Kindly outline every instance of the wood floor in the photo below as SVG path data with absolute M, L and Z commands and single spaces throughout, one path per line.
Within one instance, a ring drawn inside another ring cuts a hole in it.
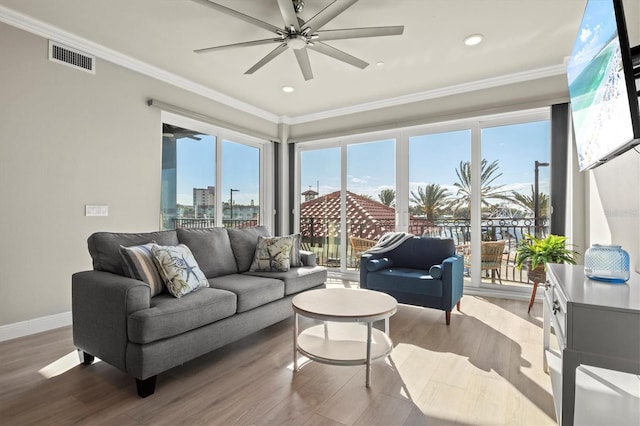
M 197 424 L 290 425 L 370 425 L 475 424 L 534 425 L 555 424 L 549 377 L 542 372 L 541 304 L 537 304 L 527 316 L 527 302 L 466 296 L 462 300 L 462 311 L 453 313 L 450 327 L 445 326 L 444 312 L 401 305 L 389 322 L 394 348 L 390 359 L 373 364 L 371 388 L 365 388 L 365 367 L 342 367 L 309 362 L 297 373 L 292 373 L 292 320 L 286 320 L 263 331 L 159 375 L 155 394 L 145 399 L 137 397 L 134 379 L 101 361 L 87 367 L 79 365 L 72 343 L 70 327 L 0 343 L 0 425 L 64 425 L 68 424 L 159 425 Z

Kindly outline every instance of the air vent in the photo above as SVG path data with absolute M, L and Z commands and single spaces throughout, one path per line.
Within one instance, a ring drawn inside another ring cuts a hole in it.
M 95 74 L 95 57 L 56 42 L 49 40 L 49 60 L 59 63 L 64 64 L 83 71 Z

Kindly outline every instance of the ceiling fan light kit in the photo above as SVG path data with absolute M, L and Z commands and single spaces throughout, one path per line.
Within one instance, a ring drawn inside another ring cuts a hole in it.
M 225 49 L 277 43 L 276 47 L 244 73 L 252 74 L 289 48 L 293 50 L 300 69 L 306 81 L 313 78 L 307 49 L 320 53 L 361 69 L 366 68 L 369 64 L 362 60 L 325 43 L 325 41 L 398 35 L 402 34 L 405 26 L 394 26 L 355 28 L 328 30 L 320 30 L 323 26 L 359 0 L 335 0 L 307 21 L 298 15 L 304 10 L 304 0 L 276 0 L 284 23 L 283 27 L 277 27 L 269 23 L 208 0 L 191 0 L 193 1 L 272 32 L 276 34 L 274 38 L 257 40 L 226 45 L 210 47 L 194 50 L 197 53 L 206 53 Z

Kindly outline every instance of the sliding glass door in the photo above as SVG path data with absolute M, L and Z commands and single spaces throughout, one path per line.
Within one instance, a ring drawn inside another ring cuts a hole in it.
M 458 253 L 465 256 L 466 285 L 511 290 L 528 282 L 526 274 L 514 269 L 514 251 L 524 233 L 548 233 L 549 217 L 550 124 L 548 107 L 536 110 L 481 117 L 388 132 L 297 144 L 298 162 L 298 229 L 317 252 L 321 263 L 346 274 L 357 270 L 359 254 L 373 244 L 386 231 L 405 231 L 415 235 L 453 239 Z
M 482 259 L 480 280 L 484 284 L 492 284 L 517 286 L 528 285 L 526 271 L 520 271 L 515 268 L 515 254 L 517 246 L 524 234 L 545 235 L 549 232 L 550 184 L 550 120 L 542 120 L 522 123 L 484 127 L 481 131 L 482 149 L 481 172 L 481 241 Z
M 299 214 L 298 228 L 301 235 L 301 248 L 316 253 L 318 263 L 331 268 L 340 268 L 340 252 L 339 248 L 341 221 L 341 147 L 332 147 L 330 148 L 320 148 L 301 152 L 299 156 L 300 171 L 299 184 L 301 191 L 300 203 L 298 208 Z
M 373 245 L 383 233 L 396 230 L 395 191 L 395 142 L 392 138 L 386 140 L 346 143 L 339 141 L 298 149 L 299 178 L 298 183 L 300 197 L 297 228 L 301 234 L 303 247 L 316 253 L 319 263 L 333 270 L 345 272 L 357 270 L 359 254 Z

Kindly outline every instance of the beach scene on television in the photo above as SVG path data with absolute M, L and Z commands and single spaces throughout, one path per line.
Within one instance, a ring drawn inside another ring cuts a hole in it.
M 615 15 L 611 1 L 590 1 L 587 6 L 570 59 L 567 71 L 579 165 L 580 171 L 588 168 L 602 158 L 633 138 L 633 130 L 626 87 Z

